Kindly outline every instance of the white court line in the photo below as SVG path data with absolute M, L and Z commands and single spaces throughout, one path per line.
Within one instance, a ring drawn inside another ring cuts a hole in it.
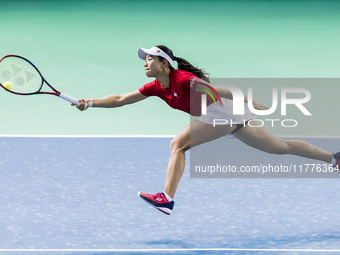
M 0 249 L 0 252 L 180 252 L 203 251 L 251 251 L 258 252 L 256 251 L 267 252 L 340 252 L 340 250 L 330 249 L 256 249 L 248 248 L 250 249 L 236 248 L 195 248 L 191 249 L 187 248 L 180 248 L 178 249 Z
M 284 138 L 317 138 L 324 139 L 322 138 L 329 139 L 340 139 L 340 136 L 316 136 L 308 135 L 310 136 L 306 135 L 278 135 L 279 137 Z
M 36 135 L 14 134 L 15 135 L 8 134 L 0 134 L 0 138 L 54 138 L 173 138 L 177 135 Z M 322 136 L 302 135 L 278 135 L 279 137 L 284 138 L 309 138 L 328 139 L 340 139 L 340 136 Z M 232 135 L 228 135 L 224 137 L 234 138 L 234 136 Z
M 57 138 L 173 138 L 176 136 L 174 135 L 21 135 L 23 134 L 15 135 L 1 135 L 0 133 L 0 137 L 9 138 Z

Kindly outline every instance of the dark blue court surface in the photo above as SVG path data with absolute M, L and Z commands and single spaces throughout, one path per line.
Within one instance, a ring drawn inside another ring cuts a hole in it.
M 137 191 L 155 193 L 163 190 L 168 159 L 170 138 L 21 138 L 1 137 L 0 142 L 0 189 L 0 249 L 69 249 L 64 251 L 32 252 L 8 251 L 2 250 L 1 254 L 128 254 L 243 254 L 323 254 L 322 250 L 340 250 L 340 223 L 338 215 L 340 208 L 338 179 L 262 179 L 258 178 L 246 179 L 197 179 L 189 178 L 189 152 L 186 169 L 175 198 L 175 206 L 172 216 L 167 216 L 150 207 L 138 198 Z M 250 154 L 256 164 L 264 162 L 275 164 L 278 159 L 299 164 L 313 161 L 292 156 L 283 156 L 271 155 L 256 151 L 242 144 L 236 139 L 225 138 L 230 151 L 228 157 L 235 159 L 239 153 L 233 150 L 234 146 L 241 146 L 242 152 Z M 339 147 L 339 139 L 307 139 L 312 143 L 331 151 Z M 256 250 L 232 250 L 216 251 L 192 250 L 193 249 L 215 248 L 254 249 Z M 138 249 L 133 251 L 106 250 L 102 251 L 93 249 Z M 188 250 L 159 250 L 153 251 L 150 249 L 190 249 Z M 286 249 L 282 250 L 263 251 L 255 249 Z M 287 249 L 299 249 L 304 251 L 284 251 Z M 92 249 L 87 252 L 78 249 Z

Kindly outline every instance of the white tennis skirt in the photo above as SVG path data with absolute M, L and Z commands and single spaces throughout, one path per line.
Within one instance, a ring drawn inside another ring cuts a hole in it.
M 203 115 L 202 115 L 196 119 L 196 120 L 212 125 L 226 125 L 243 124 L 248 121 L 255 118 L 256 116 L 252 113 L 249 111 L 247 107 L 245 107 L 244 111 L 244 115 L 234 115 L 233 112 L 233 101 L 228 99 L 223 98 L 221 99 L 222 103 L 222 106 L 218 101 L 217 104 L 210 104 L 207 108 L 207 114 Z

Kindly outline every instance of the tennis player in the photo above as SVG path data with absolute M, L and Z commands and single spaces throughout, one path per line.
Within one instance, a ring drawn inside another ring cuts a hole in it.
M 80 99 L 77 108 L 82 111 L 91 107 L 114 108 L 138 102 L 152 96 L 156 96 L 162 99 L 171 107 L 198 117 L 182 130 L 170 143 L 171 152 L 167 170 L 165 186 L 164 191 L 156 194 L 150 194 L 142 192 L 137 193 L 144 201 L 166 214 L 170 215 L 174 206 L 174 196 L 185 167 L 185 152 L 193 147 L 213 140 L 231 133 L 245 144 L 268 153 L 277 154 L 291 154 L 303 157 L 319 160 L 330 163 L 335 167 L 340 167 L 340 152 L 333 154 L 303 141 L 293 140 L 284 140 L 272 134 L 262 127 L 253 128 L 249 125 L 239 124 L 250 120 L 255 117 L 247 110 L 244 115 L 233 116 L 232 111 L 232 94 L 229 90 L 211 87 L 207 76 L 203 71 L 193 66 L 183 58 L 175 57 L 170 49 L 163 45 L 159 45 L 149 49 L 139 48 L 138 56 L 145 61 L 144 66 L 146 76 L 157 78 L 135 91 L 122 95 L 111 95 L 103 98 L 93 99 Z M 207 114 L 201 114 L 201 108 L 202 93 L 208 92 L 217 92 L 220 98 L 207 97 Z M 220 119 L 232 120 L 233 125 L 213 125 L 213 121 L 216 117 Z M 261 110 L 268 108 L 256 102 L 252 102 L 255 108 Z M 174 61 L 178 62 L 178 69 L 174 69 Z M 246 96 L 243 102 L 247 102 Z M 218 102 L 214 103 L 215 98 Z

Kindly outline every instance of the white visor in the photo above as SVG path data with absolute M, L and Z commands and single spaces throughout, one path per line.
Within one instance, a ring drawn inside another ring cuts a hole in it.
M 173 66 L 173 62 L 174 62 L 166 53 L 159 48 L 157 47 L 153 47 L 149 49 L 141 48 L 138 49 L 138 55 L 141 59 L 145 60 L 146 56 L 146 55 L 159 56 L 164 58 L 168 61 L 171 66 Z

